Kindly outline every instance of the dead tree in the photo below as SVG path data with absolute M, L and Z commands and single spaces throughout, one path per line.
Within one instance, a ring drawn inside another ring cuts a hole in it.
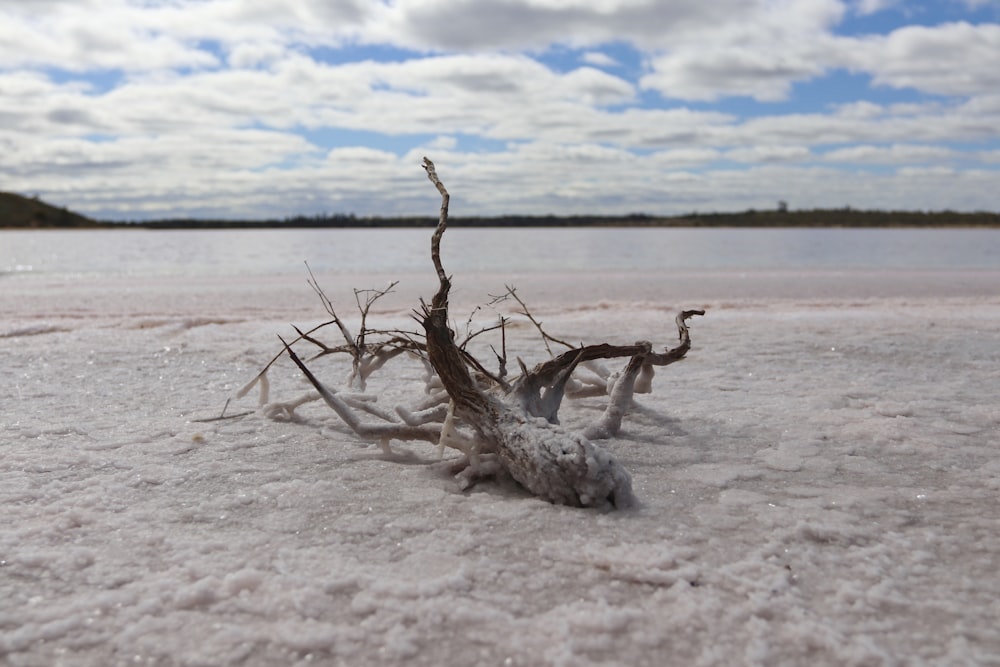
M 428 158 L 424 158 L 424 169 L 441 196 L 440 218 L 431 239 L 431 259 L 440 284 L 429 305 L 422 301 L 415 315 L 424 333 L 368 330 L 366 320 L 371 305 L 387 292 L 369 292 L 364 306 L 355 291 L 362 317 L 361 332 L 353 338 L 314 279 L 310 281 L 333 320 L 302 333 L 291 344 L 282 340 L 284 349 L 317 392 L 289 402 L 271 403 L 268 396 L 267 367 L 236 395 L 242 396 L 259 384 L 262 410 L 272 416 L 291 416 L 300 404 L 321 399 L 360 437 L 377 442 L 389 453 L 389 440 L 422 440 L 463 452 L 457 476 L 464 487 L 480 477 L 503 471 L 529 491 L 556 504 L 624 508 L 634 502 L 629 474 L 612 454 L 593 441 L 616 436 L 636 392 L 650 392 L 654 369 L 683 359 L 691 346 L 687 321 L 692 315 L 704 315 L 702 310 L 684 310 L 675 317 L 680 342 L 676 347 L 655 353 L 649 341 L 622 346 L 606 344 L 574 346 L 549 336 L 510 287 L 508 291 L 541 334 L 548 350 L 550 340 L 570 349 L 528 370 L 520 360 L 521 375 L 506 379 L 506 353 L 498 354 L 500 370 L 494 374 L 465 349 L 469 338 L 497 327 L 503 332 L 503 324 L 473 333 L 460 344 L 450 324 L 449 299 L 451 281 L 442 264 L 439 245 L 448 225 L 449 194 Z M 421 357 L 427 366 L 428 399 L 411 409 L 398 407 L 394 414 L 379 408 L 369 396 L 337 393 L 321 382 L 291 346 L 302 340 L 320 348 L 318 355 L 347 352 L 353 360 L 350 382 L 363 388 L 366 377 L 403 352 Z M 601 417 L 578 433 L 560 426 L 557 414 L 565 396 L 605 394 L 610 398 Z M 316 329 L 336 323 L 347 343 L 329 348 L 314 336 Z M 609 374 L 596 364 L 597 360 L 628 357 L 628 361 L 621 373 Z M 572 376 L 583 366 L 593 371 L 586 382 Z M 361 420 L 359 410 L 379 419 L 374 423 Z

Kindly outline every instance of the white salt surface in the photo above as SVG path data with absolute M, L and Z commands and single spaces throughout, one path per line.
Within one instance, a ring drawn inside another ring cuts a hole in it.
M 274 422 L 256 413 L 238 419 L 204 422 L 279 349 L 276 334 L 324 320 L 319 304 L 301 278 L 96 279 L 85 283 L 8 279 L 0 287 L 0 662 L 11 665 L 951 665 L 1000 664 L 1000 271 L 959 272 L 649 275 L 456 276 L 455 317 L 512 281 L 552 333 L 575 341 L 674 344 L 673 314 L 680 307 L 707 307 L 708 315 L 692 321 L 693 348 L 687 360 L 664 370 L 609 447 L 632 474 L 640 508 L 612 514 L 553 506 L 499 480 L 461 492 L 431 446 L 396 443 L 394 461 L 349 433 L 323 405 L 304 406 L 300 422 Z M 409 309 L 433 290 L 433 276 L 408 277 L 373 317 L 381 324 L 407 326 Z M 419 369 L 406 362 L 398 379 L 373 385 L 387 407 L 420 390 Z M 381 287 L 382 277 L 320 279 L 346 315 L 356 287 Z M 536 335 L 523 323 L 508 330 L 509 348 L 530 363 L 543 359 Z M 272 375 L 272 396 L 292 398 L 306 389 L 298 373 L 284 360 Z M 565 405 L 563 423 L 573 426 L 598 415 L 599 400 Z M 347 375 L 341 360 L 313 366 L 332 385 Z M 230 406 L 230 413 L 255 409 L 252 395 Z

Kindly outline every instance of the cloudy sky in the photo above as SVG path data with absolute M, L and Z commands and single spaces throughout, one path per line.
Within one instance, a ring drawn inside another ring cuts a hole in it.
M 1000 0 L 352 0 L 3 0 L 0 4 L 0 190 L 32 195 L 97 217 L 120 220 L 183 216 L 258 217 L 327 213 L 434 215 L 436 199 L 419 166 L 421 155 L 431 156 L 452 193 L 454 214 L 674 213 L 773 208 L 782 199 L 792 208 L 837 207 L 912 209 L 1000 210 Z

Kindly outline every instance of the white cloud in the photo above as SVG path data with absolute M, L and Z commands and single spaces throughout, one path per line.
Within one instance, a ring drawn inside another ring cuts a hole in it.
M 950 23 L 933 27 L 911 26 L 898 29 L 886 36 L 844 40 L 846 47 L 843 51 L 845 63 L 857 70 L 872 74 L 874 83 L 899 88 L 913 88 L 924 92 L 943 95 L 973 95 L 992 92 L 1000 87 L 1000 24 L 973 25 L 968 23 Z
M 263 40 L 236 44 L 230 48 L 227 58 L 227 62 L 231 67 L 239 69 L 254 68 L 273 64 L 285 58 L 289 55 L 286 47 L 279 42 Z
M 7 0 L 0 8 L 0 175 L 5 189 L 66 195 L 87 211 L 163 215 L 184 211 L 255 215 L 335 210 L 377 213 L 425 213 L 430 197 L 415 167 L 425 150 L 437 159 L 467 212 L 656 212 L 772 206 L 777 199 L 857 206 L 941 207 L 954 198 L 969 207 L 998 208 L 996 187 L 985 187 L 996 151 L 954 147 L 998 140 L 1000 25 L 962 23 L 904 27 L 884 35 L 839 35 L 835 30 L 846 13 L 884 9 L 884 1 L 688 0 L 666 3 L 649 0 L 399 0 L 388 4 L 356 0 L 178 0 L 170 2 Z M 816 81 L 841 67 L 870 76 L 879 89 L 846 103 L 808 112 L 769 111 L 773 101 L 797 102 L 797 82 Z M 322 62 L 316 48 L 359 44 L 387 48 L 394 61 Z M 745 118 L 704 103 L 735 96 L 761 101 Z M 646 67 L 640 77 L 607 54 L 633 48 Z M 553 50 L 570 54 L 581 66 L 567 70 L 542 64 Z M 919 90 L 908 104 L 878 103 L 880 91 Z M 978 161 L 981 171 L 960 167 Z
M 775 145 L 756 145 L 751 147 L 739 148 L 725 152 L 724 157 L 729 160 L 754 164 L 793 162 L 801 162 L 809 160 L 811 156 L 809 149 L 803 146 Z
M 610 68 L 620 66 L 619 62 L 610 56 L 603 52 L 597 51 L 589 51 L 582 54 L 581 59 L 584 63 L 598 67 Z
M 883 11 L 901 4 L 901 0 L 855 0 L 854 7 L 855 12 L 861 15 L 869 15 Z
M 651 59 L 652 71 L 640 80 L 643 87 L 656 90 L 667 97 L 689 100 L 711 101 L 730 96 L 749 96 L 761 101 L 778 101 L 787 97 L 793 83 L 817 77 L 824 73 L 834 43 L 827 30 L 842 17 L 843 7 L 838 1 L 821 1 L 810 3 L 782 1 L 761 5 L 749 16 L 734 15 L 714 24 L 705 25 L 695 32 L 680 36 L 661 54 Z
M 363 40 L 393 43 L 420 49 L 479 51 L 498 49 L 541 49 L 553 44 L 596 45 L 614 41 L 624 34 L 644 48 L 658 47 L 691 30 L 708 28 L 725 20 L 734 20 L 751 15 L 763 1 L 728 0 L 706 3 L 695 0 L 678 0 L 669 4 L 644 0 L 618 0 L 612 2 L 541 0 L 400 0 L 390 5 L 382 5 L 366 25 Z
M 641 83 L 644 88 L 656 90 L 666 97 L 698 101 L 715 101 L 722 97 L 747 96 L 762 101 L 776 101 L 786 99 L 794 81 L 809 79 L 822 73 L 822 67 L 805 58 L 792 58 L 782 55 L 765 53 L 754 48 L 734 47 L 710 53 L 700 53 L 693 49 L 657 58 L 652 61 L 654 73 L 643 77 Z
M 895 144 L 890 146 L 858 145 L 830 151 L 823 155 L 823 161 L 838 163 L 884 165 L 912 164 L 916 163 L 920 164 L 947 161 L 960 157 L 961 153 L 946 147 L 921 145 Z
M 203 72 L 188 76 L 136 77 L 114 90 L 99 94 L 76 85 L 56 85 L 39 75 L 0 76 L 0 115 L 10 120 L 0 132 L 0 141 L 15 148 L 0 158 L 0 172 L 12 190 L 62 192 L 92 211 L 128 215 L 121 202 L 132 206 L 138 193 L 155 190 L 132 215 L 169 215 L 171 207 L 215 215 L 282 215 L 315 209 L 387 214 L 423 213 L 419 179 L 412 174 L 424 151 L 448 168 L 467 213 L 620 211 L 683 212 L 715 201 L 714 209 L 771 205 L 790 191 L 758 181 L 744 190 L 744 179 L 718 163 L 810 165 L 822 160 L 844 165 L 903 164 L 908 157 L 930 166 L 954 156 L 911 143 L 972 139 L 1000 122 L 1000 103 L 983 99 L 967 105 L 847 105 L 835 114 L 782 115 L 742 121 L 730 115 L 681 109 L 603 111 L 583 94 L 608 80 L 572 73 L 558 74 L 524 57 L 449 56 L 413 62 L 324 65 L 293 55 L 269 70 Z M 407 155 L 348 143 L 325 154 L 293 132 L 300 125 L 318 128 L 330 125 L 386 134 L 406 132 L 437 137 Z M 833 170 L 826 185 L 852 183 L 838 199 L 823 193 L 821 179 L 794 197 L 862 206 L 863 194 L 848 195 L 863 183 Z M 464 153 L 453 132 L 516 142 L 492 153 Z M 880 144 L 896 141 L 897 148 L 816 153 L 810 147 Z M 484 89 L 476 78 L 495 70 L 499 77 Z M 116 140 L 90 140 L 92 134 L 120 137 Z M 645 147 L 661 149 L 648 154 L 634 152 Z M 983 196 L 969 194 L 969 205 Z
M 0 10 L 0 60 L 5 67 L 28 66 L 53 66 L 72 71 L 86 71 L 94 69 L 146 70 L 169 68 L 195 68 L 216 66 L 219 62 L 214 55 L 162 31 L 152 31 L 147 28 L 149 10 L 134 7 L 121 0 L 110 0 L 103 4 L 88 2 L 73 3 L 51 2 L 49 12 L 38 15 L 38 8 L 32 3 L 6 3 Z

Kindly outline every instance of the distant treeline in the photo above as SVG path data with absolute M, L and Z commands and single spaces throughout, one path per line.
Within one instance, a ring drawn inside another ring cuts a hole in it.
M 456 216 L 451 217 L 454 224 L 471 227 L 795 227 L 1000 227 L 1000 213 L 940 211 L 936 212 L 859 210 L 848 207 L 833 209 L 789 210 L 782 200 L 776 209 L 723 213 L 692 213 L 676 216 L 657 216 L 641 213 L 622 215 L 558 215 Z M 184 218 L 148 221 L 124 222 L 96 221 L 61 207 L 56 207 L 32 197 L 0 192 L 0 228 L 126 228 L 173 229 L 358 228 L 404 228 L 431 227 L 437 223 L 436 217 L 424 216 L 404 217 L 359 217 L 351 213 L 300 215 L 278 219 L 249 220 Z
M 1000 213 L 942 211 L 936 212 L 861 210 L 846 207 L 837 209 L 787 210 L 750 210 L 733 213 L 694 213 L 678 216 L 656 216 L 638 213 L 621 216 L 578 215 L 562 216 L 550 215 L 540 216 L 516 215 L 482 217 L 470 216 L 452 216 L 450 220 L 454 225 L 469 227 L 767 227 L 1000 227 Z M 430 217 L 360 217 L 351 214 L 288 217 L 283 220 L 227 220 L 177 219 L 137 222 L 134 226 L 155 229 L 253 229 L 276 228 L 413 228 L 434 226 L 438 219 Z
M 833 209 L 789 210 L 780 209 L 759 211 L 752 209 L 738 213 L 696 213 L 674 219 L 684 226 L 783 227 L 1000 227 L 1000 212 L 913 211 L 856 210 L 850 207 Z

